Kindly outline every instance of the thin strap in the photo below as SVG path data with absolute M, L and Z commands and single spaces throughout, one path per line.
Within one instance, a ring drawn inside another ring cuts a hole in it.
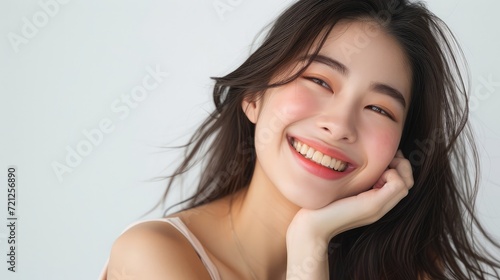
M 188 240 L 199 256 L 201 260 L 205 266 L 212 280 L 221 280 L 220 276 L 216 267 L 211 260 L 204 249 L 200 242 L 181 220 L 180 218 L 176 217 L 171 217 L 169 218 L 153 219 L 142 221 L 135 222 L 129 225 L 122 233 L 122 234 L 126 231 L 132 227 L 136 225 L 144 222 L 155 221 L 159 221 L 166 222 L 170 224 L 177 229 L 180 233 L 184 235 L 187 240 Z M 100 275 L 99 280 L 106 280 L 107 268 L 108 268 L 109 258 L 108 258 L 104 267 Z
M 194 235 L 187 227 L 180 218 L 176 217 L 168 218 L 161 219 L 169 223 L 182 233 L 191 244 L 197 253 L 207 269 L 210 275 L 213 280 L 220 280 L 220 276 L 216 267 L 211 260 L 204 249 L 202 245 L 199 241 Z

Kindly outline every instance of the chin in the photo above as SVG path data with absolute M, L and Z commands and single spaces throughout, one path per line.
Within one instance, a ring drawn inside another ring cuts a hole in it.
M 288 197 L 288 200 L 292 203 L 298 207 L 310 210 L 317 210 L 323 208 L 328 205 L 337 200 L 341 198 L 330 199 L 326 200 L 325 201 L 325 196 L 321 196 L 315 195 L 308 193 L 310 194 L 296 194 L 292 196 L 294 197 Z

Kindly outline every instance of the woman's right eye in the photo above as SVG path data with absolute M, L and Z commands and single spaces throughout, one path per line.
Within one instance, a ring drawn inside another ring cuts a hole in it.
M 307 79 L 327 89 L 331 91 L 332 91 L 331 87 L 324 81 L 318 78 L 312 77 L 304 77 Z

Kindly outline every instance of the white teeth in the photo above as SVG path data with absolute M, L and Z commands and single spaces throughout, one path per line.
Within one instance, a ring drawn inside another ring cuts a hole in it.
M 335 167 L 337 160 L 336 159 L 332 159 L 329 165 L 329 167 L 333 169 Z
M 306 158 L 312 159 L 312 157 L 315 151 L 313 148 L 309 148 L 306 155 Z
M 305 144 L 293 139 L 293 147 L 301 154 L 305 157 L 313 161 L 326 167 L 328 167 L 337 171 L 344 171 L 347 166 L 347 163 L 342 161 L 323 154 L 321 152 L 317 151 Z
M 331 157 L 327 155 L 324 155 L 321 161 L 321 164 L 326 167 L 329 167 L 329 165 L 331 161 Z
M 334 168 L 335 170 L 339 170 L 339 168 L 342 162 L 338 160 L 337 160 L 336 164 Z
M 321 152 L 317 151 L 315 151 L 312 158 L 313 161 L 321 163 L 322 162 L 323 154 Z
M 309 148 L 306 144 L 302 144 L 300 151 L 299 151 L 302 155 L 306 155 L 307 151 Z
M 339 168 L 339 170 L 344 170 L 346 167 L 346 163 L 344 162 L 342 162 Z

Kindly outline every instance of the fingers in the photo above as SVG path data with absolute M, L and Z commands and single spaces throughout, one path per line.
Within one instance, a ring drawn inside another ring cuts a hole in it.
M 377 203 L 382 203 L 382 211 L 384 214 L 394 207 L 395 205 L 407 195 L 414 183 L 412 168 L 410 162 L 404 156 L 400 149 L 398 150 L 394 158 L 389 165 L 389 169 L 384 172 L 375 187 L 378 187 L 377 191 L 380 192 L 377 197 L 381 200 Z
M 400 158 L 404 158 L 404 156 L 401 150 L 397 150 L 395 157 Z
M 413 174 L 412 169 L 410 162 L 406 159 L 401 151 L 402 150 L 398 150 L 394 158 L 389 165 L 389 168 L 395 169 L 401 177 L 405 184 L 407 188 L 408 189 L 409 189 L 413 186 L 414 182 Z
M 378 192 L 377 197 L 378 201 L 377 202 L 378 205 L 382 205 L 383 208 L 388 210 L 384 212 L 386 212 L 395 206 L 399 201 L 405 197 L 408 193 L 409 188 L 406 183 L 402 178 L 397 170 L 393 169 L 390 169 L 382 174 L 381 180 L 386 182 L 382 188 L 375 190 Z
M 373 191 L 377 193 L 372 197 L 372 201 L 367 203 L 372 203 L 379 209 L 378 213 L 383 215 L 391 209 L 401 200 L 407 195 L 409 190 L 414 184 L 413 174 L 410 162 L 404 157 L 402 152 L 399 149 L 394 158 L 389 165 L 388 169 L 383 173 L 377 182 L 373 187 Z
M 395 169 L 389 169 L 382 174 L 380 181 L 386 182 L 382 188 L 375 188 L 361 193 L 355 196 L 345 198 L 337 201 L 324 208 L 315 211 L 320 217 L 320 222 L 317 224 L 329 225 L 325 231 L 335 235 L 350 229 L 374 223 L 382 217 L 399 203 L 408 193 L 408 189 L 405 183 Z

